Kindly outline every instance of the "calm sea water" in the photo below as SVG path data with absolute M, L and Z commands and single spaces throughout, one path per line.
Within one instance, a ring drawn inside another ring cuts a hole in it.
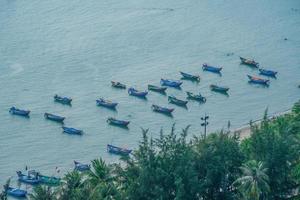
M 221 0 L 217 1 L 197 0 L 182 1 L 176 0 L 130 0 L 74 1 L 0 0 L 0 174 L 0 184 L 11 176 L 15 176 L 15 170 L 22 170 L 26 165 L 51 175 L 57 165 L 64 172 L 72 168 L 74 159 L 86 162 L 101 156 L 109 162 L 117 161 L 118 157 L 106 153 L 106 144 L 111 143 L 132 148 L 136 148 L 141 137 L 141 127 L 150 128 L 150 134 L 155 138 L 162 127 L 168 132 L 174 122 L 178 130 L 191 124 L 190 134 L 199 134 L 202 129 L 200 125 L 200 117 L 206 113 L 210 115 L 208 131 L 215 131 L 227 126 L 228 119 L 234 128 L 262 116 L 264 109 L 268 107 L 270 113 L 279 112 L 290 108 L 300 97 L 300 91 L 297 87 L 300 82 L 300 0 Z M 160 78 L 180 79 L 179 70 L 202 75 L 200 84 L 184 81 L 182 90 L 168 89 L 168 93 L 185 99 L 185 91 L 201 92 L 207 99 L 207 103 L 188 102 L 188 110 L 168 104 L 166 96 L 150 92 L 146 101 L 129 96 L 126 91 L 111 88 L 110 81 L 116 80 L 145 91 L 147 84 L 159 84 Z M 279 71 L 278 79 L 272 79 L 270 87 L 265 88 L 248 84 L 246 74 L 256 75 L 257 71 L 239 64 L 239 55 L 256 59 L 263 67 Z M 44 120 L 43 112 L 55 113 L 67 117 L 65 125 L 85 130 L 82 137 L 63 134 L 60 124 Z M 100 97 L 104 97 L 120 103 L 116 112 L 95 106 L 95 100 Z M 129 130 L 108 126 L 105 119 L 110 116 L 130 120 Z M 173 118 L 152 112 L 150 108 L 152 103 L 175 108 Z M 201 66 L 205 62 L 224 67 L 222 77 L 202 71 Z M 12 105 L 32 111 L 30 119 L 9 115 L 8 110 Z M 211 92 L 208 87 L 211 82 L 230 87 L 229 97 Z M 53 102 L 54 93 L 74 98 L 72 107 L 62 105 Z

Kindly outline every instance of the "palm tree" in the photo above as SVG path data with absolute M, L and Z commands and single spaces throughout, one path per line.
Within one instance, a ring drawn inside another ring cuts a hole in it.
M 56 194 L 52 188 L 48 186 L 42 186 L 38 185 L 40 186 L 34 187 L 33 192 L 34 193 L 30 194 L 30 199 L 33 200 L 55 200 L 56 198 Z
M 241 167 L 240 168 L 242 172 L 242 177 L 238 178 L 233 184 L 233 186 L 239 190 L 245 199 L 252 200 L 258 200 L 265 197 L 270 190 L 269 183 L 269 178 L 267 174 L 266 175 L 267 168 L 264 168 L 263 164 L 264 163 L 253 160 L 248 162 Z

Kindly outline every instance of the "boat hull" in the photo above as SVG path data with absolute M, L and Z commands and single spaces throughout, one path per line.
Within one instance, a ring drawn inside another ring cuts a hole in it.
M 96 100 L 96 104 L 99 106 L 106 107 L 106 108 L 115 109 L 118 104 L 118 103 L 109 102 L 104 100 L 105 99 L 98 99 L 100 100 Z
M 146 91 L 142 92 L 137 90 L 133 88 L 129 88 L 128 90 L 128 94 L 134 96 L 142 98 L 146 98 L 146 95 L 149 93 Z
M 249 83 L 258 84 L 268 86 L 269 84 L 269 80 L 259 78 L 248 75 L 247 75 L 249 79 Z
M 82 135 L 83 133 L 83 131 L 78 129 L 68 127 L 64 127 L 64 125 L 62 128 L 64 133 L 70 134 L 73 135 Z
M 118 147 L 113 145 L 107 144 L 107 151 L 110 153 L 119 155 L 128 156 L 132 151 L 133 150 Z
M 148 85 L 148 90 L 149 90 L 161 93 L 165 93 L 165 92 L 167 88 L 168 87 L 160 87 L 152 85 Z
M 259 69 L 260 74 L 265 76 L 272 77 L 276 77 L 277 73 L 277 72 L 269 70 L 261 69 Z
M 200 95 L 196 95 L 190 92 L 186 92 L 187 94 L 187 98 L 190 99 L 195 100 L 201 102 L 206 102 L 206 98 L 199 94 Z
M 183 84 L 182 83 L 181 81 L 174 81 L 165 79 L 161 79 L 160 83 L 161 83 L 162 86 L 166 86 L 170 87 L 181 88 L 179 87 Z
M 70 105 L 72 101 L 72 99 L 67 97 L 61 97 L 57 95 L 55 95 L 54 98 L 55 101 L 58 102 L 62 104 L 66 104 Z
M 258 63 L 253 60 L 248 59 L 241 57 L 240 58 L 242 64 L 257 68 L 259 67 L 259 63 Z
M 55 115 L 49 113 L 45 113 L 44 116 L 46 119 L 57 122 L 63 123 L 63 122 L 65 118 L 66 117 L 63 117 Z
M 18 109 L 14 107 L 12 107 L 9 109 L 9 113 L 13 115 L 16 115 L 25 117 L 29 117 L 30 111 L 22 110 Z
M 8 195 L 15 197 L 20 197 L 18 198 L 22 197 L 26 197 L 27 193 L 27 191 L 16 188 L 8 187 L 7 191 L 6 191 Z
M 107 124 L 108 123 L 112 125 L 124 127 L 127 127 L 128 126 L 130 122 L 128 121 L 119 120 L 112 118 L 108 118 L 107 120 Z
M 172 108 L 166 108 L 159 106 L 155 105 L 151 105 L 153 106 L 151 107 L 153 111 L 165 114 L 173 114 L 171 113 L 175 110 Z
M 188 102 L 188 101 L 181 100 L 176 98 L 176 97 L 169 96 L 168 99 L 169 102 L 176 105 L 181 106 L 186 106 Z
M 220 75 L 222 68 L 223 67 L 218 67 L 210 66 L 206 64 L 202 64 L 204 65 L 202 67 L 203 71 L 207 71 L 215 73 L 219 73 Z

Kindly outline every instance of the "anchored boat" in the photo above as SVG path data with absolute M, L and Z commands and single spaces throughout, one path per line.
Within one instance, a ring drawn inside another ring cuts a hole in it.
M 153 85 L 148 84 L 150 85 L 148 85 L 148 90 L 149 90 L 161 93 L 165 93 L 165 92 L 167 88 L 168 87 L 161 87 Z
M 181 74 L 183 79 L 186 79 L 194 81 L 200 81 L 200 76 L 198 75 L 194 75 L 186 73 L 180 71 L 180 75 Z
M 251 66 L 257 68 L 259 67 L 259 63 L 255 61 L 252 59 L 248 59 L 241 57 L 240 56 L 241 63 L 245 65 Z
M 206 63 L 204 63 L 202 67 L 203 70 L 205 71 L 209 71 L 215 73 L 220 73 L 222 69 L 222 67 L 219 67 L 211 66 Z
M 63 123 L 63 122 L 65 118 L 66 117 L 63 117 L 56 115 L 48 113 L 45 113 L 44 116 L 45 118 L 50 120 L 58 122 Z
M 178 88 L 180 87 L 182 83 L 181 81 L 173 80 L 165 79 L 161 79 L 160 83 L 162 84 L 160 85 L 166 86 Z
M 108 100 L 106 100 L 102 98 L 101 98 L 97 100 L 96 99 L 96 103 L 99 107 L 100 106 L 108 108 L 115 109 L 118 104 L 119 103 L 115 103 Z
M 111 81 L 112 87 L 123 89 L 126 89 L 126 85 L 119 82 L 113 81 Z
M 139 91 L 131 87 L 131 88 L 128 89 L 128 94 L 133 96 L 142 97 L 140 98 L 145 98 L 148 93 L 147 91 Z
M 107 123 L 118 126 L 127 127 L 130 122 L 130 121 L 119 120 L 112 117 L 111 117 L 107 119 Z
M 181 100 L 177 98 L 174 96 L 168 96 L 168 101 L 171 103 L 181 106 L 187 106 L 185 105 L 189 102 L 187 101 Z
M 190 99 L 202 102 L 206 102 L 206 98 L 201 95 L 200 93 L 198 94 L 194 94 L 191 92 L 187 91 L 186 94 L 187 94 L 187 98 Z
M 9 113 L 14 114 L 12 115 L 17 115 L 27 117 L 29 117 L 30 111 L 28 110 L 24 110 L 18 109 L 14 107 L 12 107 L 9 109 Z
M 153 111 L 166 114 L 171 114 L 174 110 L 174 108 L 169 108 L 163 107 L 156 105 L 153 104 L 151 108 L 152 108 Z
M 131 149 L 123 148 L 119 147 L 109 144 L 107 144 L 107 150 L 109 153 L 113 153 L 114 154 L 128 156 L 132 151 Z
M 70 105 L 72 101 L 72 99 L 68 97 L 63 97 L 57 95 L 57 93 L 54 97 L 54 99 L 55 101 L 63 104 L 67 104 Z

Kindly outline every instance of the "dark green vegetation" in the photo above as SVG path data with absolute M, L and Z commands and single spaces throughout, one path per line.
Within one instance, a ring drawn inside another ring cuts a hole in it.
M 187 140 L 188 127 L 179 134 L 175 134 L 174 127 L 169 135 L 162 132 L 157 140 L 148 137 L 148 130 L 143 130 L 143 137 L 138 149 L 134 153 L 132 157 L 122 157 L 122 164 L 106 164 L 102 159 L 92 160 L 92 171 L 82 174 L 76 171 L 70 172 L 64 176 L 64 181 L 60 187 L 54 188 L 43 186 L 35 187 L 29 199 L 42 200 L 88 200 L 114 199 L 147 200 L 186 200 L 201 199 L 206 200 L 247 199 L 251 200 L 300 199 L 299 193 L 300 173 L 300 101 L 293 108 L 292 113 L 270 120 L 266 116 L 260 126 L 251 125 L 252 135 L 247 139 L 240 141 L 238 133 L 233 134 L 229 132 L 212 133 L 205 138 L 201 137 L 195 137 L 191 140 Z M 5 199 L 3 192 L 1 199 Z

